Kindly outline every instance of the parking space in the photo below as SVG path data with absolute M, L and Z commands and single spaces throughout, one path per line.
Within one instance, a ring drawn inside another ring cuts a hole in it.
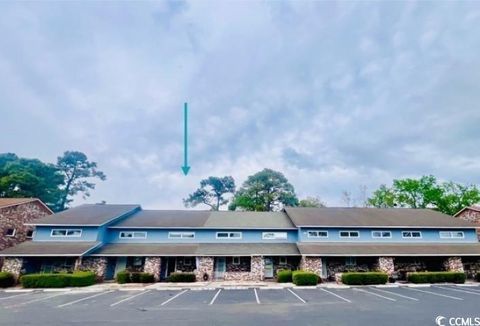
M 257 291 L 259 298 L 260 304 L 301 304 L 305 303 L 300 300 L 293 294 L 289 291 L 285 289 L 260 289 Z
M 253 289 L 225 289 L 220 292 L 214 303 L 215 304 L 257 304 L 255 293 Z

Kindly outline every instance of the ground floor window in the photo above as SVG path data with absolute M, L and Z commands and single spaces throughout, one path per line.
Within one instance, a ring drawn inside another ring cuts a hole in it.
M 251 257 L 226 257 L 226 272 L 250 272 L 251 270 Z
M 144 257 L 127 257 L 126 269 L 130 271 L 140 272 L 144 271 L 143 270 L 145 259 Z
M 23 274 L 32 273 L 68 273 L 73 272 L 75 265 L 76 257 L 29 257 L 24 259 L 24 262 L 22 272 Z
M 462 257 L 462 261 L 467 278 L 472 279 L 474 279 L 477 274 L 480 273 L 480 257 Z

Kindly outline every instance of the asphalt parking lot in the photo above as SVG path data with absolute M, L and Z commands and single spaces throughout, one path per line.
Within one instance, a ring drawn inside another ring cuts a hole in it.
M 370 325 L 435 325 L 436 316 L 455 317 L 480 317 L 480 286 L 471 286 L 439 285 L 428 287 L 355 287 L 343 289 L 333 288 L 251 288 L 219 289 L 119 290 L 95 292 L 91 291 L 66 291 L 0 292 L 0 325 L 78 325 L 82 324 L 95 325 L 115 324 L 120 325 L 140 324 L 145 325 L 185 325 L 194 323 L 198 325 Z

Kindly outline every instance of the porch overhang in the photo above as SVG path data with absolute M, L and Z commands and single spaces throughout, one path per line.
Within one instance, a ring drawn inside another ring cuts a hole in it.
M 0 256 L 7 257 L 78 257 L 83 256 L 102 244 L 99 242 L 91 242 L 87 241 L 79 242 L 62 241 L 64 242 L 52 241 L 30 241 L 28 242 L 24 242 L 12 247 L 6 249 L 0 252 Z

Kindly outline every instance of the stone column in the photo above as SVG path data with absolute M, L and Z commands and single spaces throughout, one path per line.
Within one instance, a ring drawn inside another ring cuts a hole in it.
M 262 281 L 264 280 L 264 274 L 265 276 L 264 268 L 265 264 L 264 263 L 264 258 L 261 256 L 252 256 L 251 259 L 251 276 L 253 280 Z
M 160 279 L 161 263 L 161 258 L 159 257 L 146 257 L 145 260 L 144 268 L 144 272 L 149 273 L 154 275 L 154 278 L 157 283 Z
M 203 277 L 205 273 L 206 274 L 208 275 L 208 279 L 209 281 L 213 281 L 214 275 L 214 257 L 196 257 L 196 264 L 197 268 L 195 272 L 197 281 L 204 281 Z
M 300 269 L 305 271 L 312 272 L 320 276 L 322 275 L 322 261 L 321 257 L 303 256 L 302 255 L 299 265 Z
M 387 274 L 388 274 L 389 278 L 394 272 L 394 261 L 393 257 L 379 257 L 378 260 L 378 270 Z
M 19 278 L 21 271 L 23 267 L 23 258 L 10 257 L 6 257 L 4 261 L 4 263 L 2 269 L 3 272 L 8 272 L 13 274 L 16 280 Z
M 444 262 L 444 267 L 446 271 L 457 272 L 464 272 L 464 269 L 461 257 L 448 257 Z
M 81 267 L 79 269 L 83 270 L 87 270 L 91 271 L 95 273 L 98 281 L 103 281 L 105 277 L 107 266 L 107 258 L 105 257 L 85 257 L 82 261 Z
M 75 271 L 83 269 L 82 268 L 82 257 L 78 257 L 75 261 L 74 268 Z

